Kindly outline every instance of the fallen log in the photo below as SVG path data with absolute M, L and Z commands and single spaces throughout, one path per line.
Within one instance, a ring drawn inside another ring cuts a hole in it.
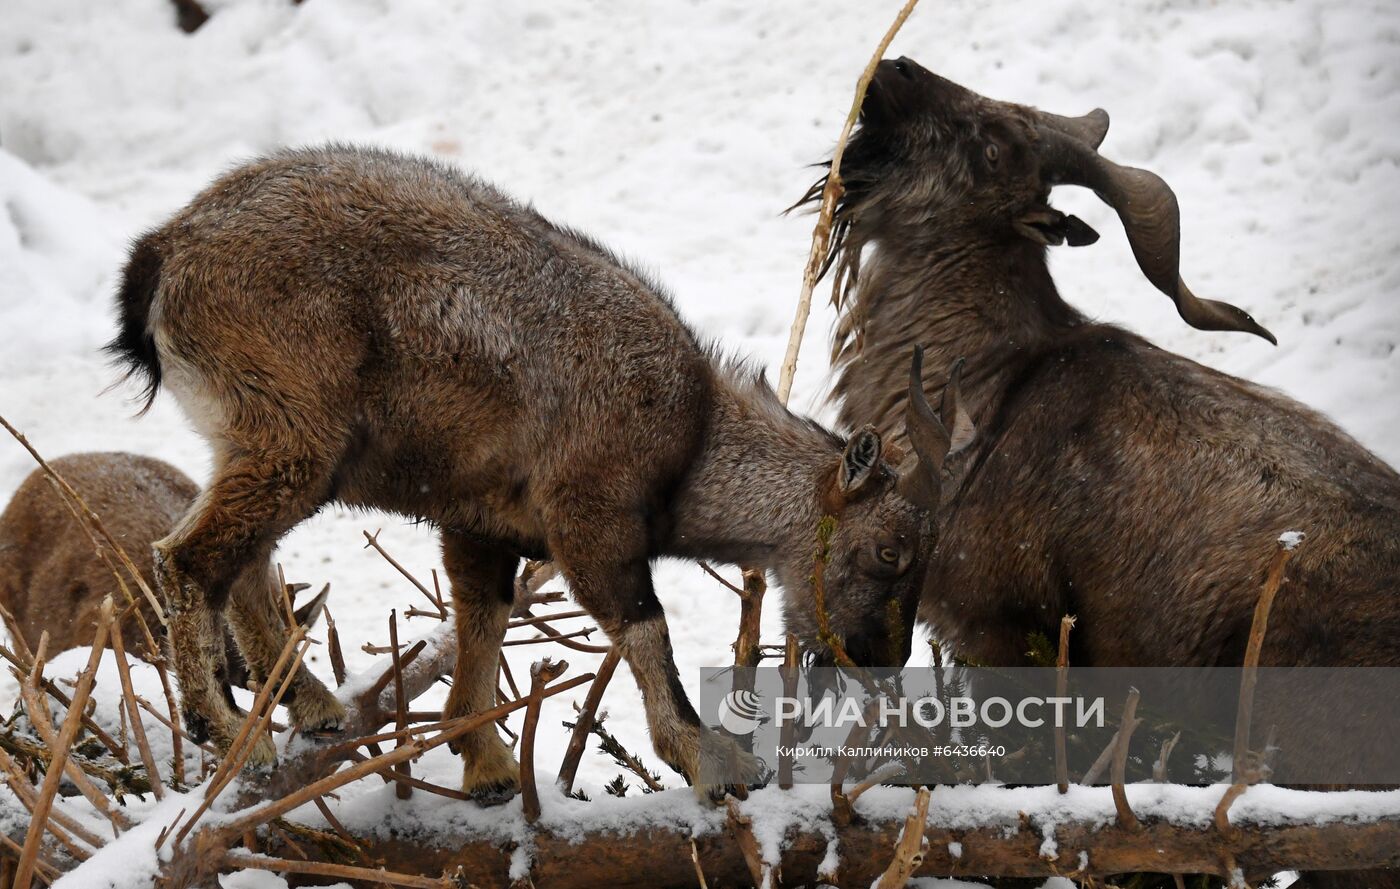
M 1138 830 L 1091 823 L 1058 824 L 1053 831 L 1053 853 L 1048 855 L 1045 831 L 1026 825 L 1012 832 L 1000 825 L 961 829 L 931 824 L 924 830 L 928 848 L 914 876 L 1095 877 L 1141 872 L 1225 874 L 1227 852 L 1250 883 L 1284 869 L 1329 870 L 1400 866 L 1400 812 L 1378 821 L 1274 826 L 1246 825 L 1228 840 L 1211 827 L 1144 819 Z M 587 831 L 542 825 L 530 835 L 531 881 L 552 889 L 691 887 L 697 884 L 690 829 L 676 824 L 645 827 L 626 833 Z M 780 863 L 784 885 L 814 884 L 834 835 L 840 864 L 833 875 L 823 867 L 823 882 L 840 887 L 867 887 L 885 871 L 894 855 L 904 818 L 863 820 L 832 831 L 795 825 L 785 831 Z M 392 871 L 426 875 L 451 874 L 467 885 L 509 885 L 518 843 L 484 838 L 449 841 L 445 836 L 367 836 L 359 840 L 369 857 Z M 723 829 L 693 838 L 699 865 L 710 885 L 750 885 L 752 873 L 738 838 Z M 761 832 L 763 815 L 754 816 Z

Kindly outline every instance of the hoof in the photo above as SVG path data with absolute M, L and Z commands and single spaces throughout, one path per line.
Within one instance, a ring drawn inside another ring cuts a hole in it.
M 251 752 L 244 767 L 258 769 L 267 769 L 275 765 L 277 758 L 276 746 L 268 734 L 261 734 L 253 744 Z
M 483 807 L 493 807 L 502 805 L 510 801 L 519 792 L 518 781 L 489 787 L 482 787 L 468 793 L 472 801 Z
M 726 797 L 732 795 L 741 800 L 747 798 L 749 789 L 763 784 L 765 768 L 761 760 L 742 748 L 731 739 L 711 733 L 703 738 L 700 753 L 701 764 L 699 776 L 691 781 L 693 788 L 699 800 L 716 805 L 723 804 Z
M 293 701 L 288 706 L 289 714 L 295 726 L 304 734 L 338 733 L 342 730 L 346 714 L 343 706 L 333 694 L 317 681 L 314 685 L 301 688 Z

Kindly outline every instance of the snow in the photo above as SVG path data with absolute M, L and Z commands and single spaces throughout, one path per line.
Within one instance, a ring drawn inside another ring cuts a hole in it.
M 175 30 L 169 0 L 7 0 L 0 42 L 0 188 L 0 410 L 47 455 L 108 448 L 153 454 L 205 479 L 209 454 L 166 395 L 139 421 L 124 389 L 101 395 L 115 377 L 97 350 L 114 332 L 109 302 L 125 245 L 238 160 L 279 146 L 337 138 L 435 155 L 484 175 L 558 220 L 582 228 L 657 272 L 697 330 L 776 369 L 781 359 L 813 220 L 780 214 L 817 174 L 849 104 L 852 82 L 899 4 L 802 3 L 732 4 L 519 3 L 217 0 L 210 22 L 193 36 Z M 1281 339 L 1277 349 L 1250 337 L 1192 331 L 1138 272 L 1113 213 L 1084 190 L 1064 190 L 1055 200 L 1104 234 L 1096 247 L 1053 252 L 1053 270 L 1067 298 L 1095 317 L 1129 325 L 1167 348 L 1286 392 L 1330 415 L 1391 464 L 1400 462 L 1400 314 L 1395 305 L 1400 234 L 1389 222 L 1400 197 L 1400 7 L 1311 1 L 1113 6 L 1069 0 L 1027 4 L 953 0 L 917 8 L 888 54 L 905 54 L 985 94 L 1075 115 L 1100 104 L 1114 115 L 1104 154 L 1163 174 L 1183 205 L 1183 274 L 1195 292 L 1245 306 Z M 382 544 L 424 581 L 441 560 L 431 533 L 393 518 L 330 509 L 293 531 L 277 553 L 291 580 L 333 584 L 331 603 L 352 673 L 374 665 L 359 643 L 385 644 L 387 610 L 420 603 L 418 594 L 364 544 L 359 531 L 383 526 Z M 739 602 L 692 564 L 666 561 L 655 569 L 683 682 L 696 697 L 700 668 L 727 661 Z M 828 308 L 818 299 L 794 387 L 793 405 L 826 417 Z M 609 729 L 653 765 L 636 687 L 624 664 L 608 693 Z M 540 727 L 541 775 L 553 774 L 579 692 L 547 701 Z M 617 767 L 590 751 L 578 783 L 594 800 L 588 816 L 629 824 L 628 807 L 601 792 Z M 0 499 L 34 467 L 25 453 L 0 441 Z M 365 803 L 428 815 L 440 802 L 420 793 L 405 804 L 366 782 Z M 712 823 L 679 792 L 648 801 L 698 829 Z M 434 750 L 415 770 L 450 785 L 460 767 L 446 750 Z M 545 651 L 528 645 L 508 650 L 517 678 Z M 1235 817 L 1266 817 L 1257 787 L 1235 805 Z M 779 596 L 771 595 L 762 626 L 768 639 L 780 633 Z M 572 676 L 595 668 L 600 657 L 568 651 Z M 546 798 L 546 818 L 574 813 L 570 800 Z M 329 681 L 329 661 L 318 646 L 308 664 Z M 808 818 L 799 793 L 781 818 Z M 441 688 L 415 704 L 427 710 L 442 702 Z M 430 621 L 416 620 L 405 637 L 432 632 Z M 0 701 L 15 697 L 9 675 L 0 679 Z M 48 672 L 77 672 L 65 655 Z M 160 707 L 159 688 L 140 692 Z M 1044 825 L 1061 811 L 1045 803 Z M 1151 807 L 1152 789 L 1133 789 Z

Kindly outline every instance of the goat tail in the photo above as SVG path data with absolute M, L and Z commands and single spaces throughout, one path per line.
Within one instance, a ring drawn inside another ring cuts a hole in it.
M 141 397 L 143 403 L 138 415 L 146 413 L 152 405 L 161 384 L 161 367 L 154 336 L 149 325 L 149 316 L 158 290 L 163 260 L 158 248 L 155 233 L 148 233 L 134 243 L 122 274 L 121 284 L 117 296 L 118 332 L 115 338 L 105 346 L 105 352 L 126 369 L 123 381 L 139 376 L 144 382 Z

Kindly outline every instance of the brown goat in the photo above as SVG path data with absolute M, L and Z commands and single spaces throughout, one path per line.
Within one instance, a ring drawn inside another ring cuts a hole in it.
M 47 631 L 49 654 L 92 643 L 101 600 L 110 595 L 121 605 L 125 599 L 110 569 L 96 553 L 88 534 L 72 515 L 41 469 L 35 471 L 21 484 L 0 516 L 0 602 L 14 617 L 21 640 L 32 650 Z M 199 492 L 195 483 L 169 463 L 139 455 L 115 452 L 71 454 L 51 461 L 51 465 L 91 507 L 154 590 L 151 544 L 168 533 Z M 267 622 L 282 626 L 281 599 L 276 572 L 268 564 L 265 585 L 247 590 L 258 593 L 256 602 L 240 596 L 232 609 L 233 625 L 249 637 Z M 227 698 L 229 686 L 246 687 L 263 676 L 247 667 L 231 632 L 220 622 L 223 651 L 217 667 Z M 122 622 L 132 655 L 147 656 L 134 612 Z M 143 618 L 157 639 L 163 638 L 162 627 L 147 601 L 128 583 Z M 295 617 L 303 625 L 314 623 L 325 600 L 323 595 L 297 609 Z
M 1146 276 L 1175 299 L 1184 318 L 1197 327 L 1268 333 L 1238 308 L 1193 297 L 1178 277 L 1179 226 L 1175 198 L 1164 182 L 1149 172 L 1113 165 L 1095 152 L 1108 126 L 1102 111 L 1075 120 L 984 98 L 902 59 L 882 62 L 863 108 L 863 124 L 845 155 L 846 194 L 838 216 L 843 239 L 834 258 L 853 290 L 836 336 L 841 420 L 852 427 L 868 423 L 892 439 L 900 435 L 907 394 L 902 356 L 916 343 L 929 350 L 934 368 L 966 355 L 970 372 L 961 387 L 980 437 L 955 463 L 959 483 L 944 486 L 944 510 L 957 514 L 932 558 L 921 614 L 973 659 L 999 665 L 1023 663 L 1032 632 L 1052 637 L 1062 614 L 1078 614 L 1073 662 L 1088 665 L 1239 665 L 1263 575 L 1281 531 L 1303 530 L 1308 539 L 1290 566 L 1291 584 L 1275 605 L 1262 660 L 1265 665 L 1398 665 L 1400 657 L 1400 476 L 1322 416 L 1274 392 L 1202 366 L 1117 327 L 1089 322 L 1060 298 L 1046 266 L 1045 245 L 1093 240 L 1088 226 L 1048 206 L 1052 185 L 1087 185 L 1116 208 Z M 874 257 L 860 268 L 861 249 L 869 245 Z M 944 378 L 926 380 L 936 392 Z
M 280 153 L 230 172 L 134 247 L 120 296 L 122 332 L 111 348 L 156 388 L 163 378 L 215 451 L 215 480 L 171 535 L 156 545 L 158 579 L 172 602 L 172 626 L 186 721 L 195 733 L 225 745 L 237 725 L 212 690 L 204 639 L 235 578 L 264 561 L 278 537 L 329 501 L 392 511 L 438 525 L 455 607 L 460 652 L 447 717 L 494 706 L 496 664 L 510 609 L 514 571 L 521 556 L 556 560 L 576 595 L 625 655 L 642 690 L 655 747 L 662 759 L 699 786 L 702 730 L 677 678 L 662 608 L 653 591 L 648 561 L 664 554 L 770 567 L 784 587 L 789 623 L 811 649 L 819 648 L 810 581 L 823 516 L 836 518 L 825 582 L 832 629 L 861 664 L 901 664 L 908 654 L 927 538 L 926 512 L 900 494 L 937 485 L 936 467 L 920 461 L 899 476 L 881 461 L 881 438 L 865 429 L 846 442 L 786 410 L 756 374 L 720 360 L 698 342 L 657 287 L 590 240 L 553 224 L 489 186 L 437 164 L 378 151 L 333 147 Z M 514 758 L 490 724 L 464 740 L 465 790 L 487 799 L 512 792 L 518 781 Z M 934 421 L 924 451 L 940 461 L 949 443 Z M 327 710 L 320 725 L 333 726 L 339 713 Z
M 1176 198 L 1164 181 L 1147 171 L 1119 166 L 1096 154 L 1109 125 L 1104 111 L 1072 119 L 981 97 L 904 59 L 881 62 L 841 171 L 848 187 L 837 216 L 838 241 L 831 254 L 843 310 L 835 342 L 841 422 L 870 425 L 897 442 L 907 397 L 903 357 L 916 343 L 928 349 L 938 369 L 965 355 L 970 372 L 962 387 L 980 437 L 951 464 L 939 524 L 947 529 L 931 555 L 920 615 L 970 659 L 992 665 L 1024 664 L 1035 634 L 1052 640 L 1062 614 L 1078 615 L 1070 660 L 1085 666 L 1238 666 L 1242 659 L 1263 577 L 1282 531 L 1307 532 L 1268 622 L 1262 664 L 1309 666 L 1400 666 L 1400 476 L 1323 416 L 1279 394 L 1172 354 L 1121 328 L 1091 322 L 1061 299 L 1047 268 L 1046 246 L 1092 244 L 1095 232 L 1047 203 L 1053 185 L 1089 186 L 1117 212 L 1141 270 L 1194 327 L 1271 335 L 1239 308 L 1195 297 L 1179 277 L 1179 221 Z M 1326 743 L 1327 702 L 1309 699 L 1286 713 L 1256 714 L 1257 723 L 1279 722 L 1287 749 Z M 1394 741 L 1379 728 L 1363 741 L 1342 737 L 1336 755 L 1358 762 Z M 1391 873 L 1338 878 L 1341 885 L 1400 885 Z M 946 377 L 925 380 L 936 392 Z

